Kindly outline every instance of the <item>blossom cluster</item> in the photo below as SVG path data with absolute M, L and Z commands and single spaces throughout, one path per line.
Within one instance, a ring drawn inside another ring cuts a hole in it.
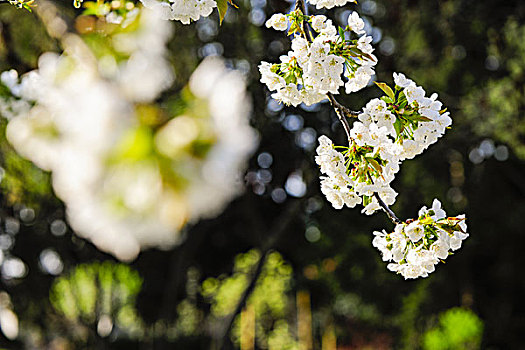
M 383 252 L 384 261 L 393 261 L 389 266 L 390 270 L 398 272 L 406 278 L 415 278 L 428 275 L 439 261 L 447 257 L 450 249 L 455 250 L 461 246 L 461 241 L 467 237 L 465 217 L 447 218 L 439 201 L 435 200 L 431 209 L 421 208 L 418 220 L 410 220 L 403 224 L 387 206 L 394 204 L 397 194 L 390 185 L 404 160 L 413 158 L 437 141 L 451 124 L 452 120 L 435 93 L 427 97 L 424 89 L 400 73 L 394 73 L 394 88 L 382 83 L 375 83 L 386 95 L 370 100 L 360 113 L 349 113 L 358 118 L 351 127 L 343 119 L 349 115 L 330 94 L 336 95 L 344 84 L 347 94 L 358 91 L 368 85 L 373 75 L 377 60 L 373 53 L 372 38 L 364 32 L 365 23 L 355 11 L 350 14 L 346 28 L 337 28 L 323 15 L 306 16 L 298 8 L 288 14 L 274 14 L 266 23 L 266 27 L 291 34 L 291 51 L 280 57 L 280 63 L 272 64 L 264 61 L 260 63 L 261 82 L 267 85 L 274 99 L 288 105 L 296 106 L 302 103 L 310 105 L 329 97 L 345 127 L 348 139 L 348 146 L 335 146 L 327 136 L 320 136 L 315 159 L 321 170 L 321 191 L 334 208 L 340 209 L 346 206 L 352 208 L 359 204 L 363 205 L 363 213 L 369 215 L 382 208 L 397 225 L 395 231 L 390 234 L 377 232 L 373 244 Z M 318 9 L 344 5 L 347 0 L 310 0 Z
M 425 96 L 425 90 L 400 73 L 394 73 L 395 90 L 380 82 L 378 86 L 387 94 L 380 99 L 372 99 L 358 116 L 359 122 L 355 122 L 351 132 L 352 136 L 358 145 L 373 145 L 381 153 L 382 159 L 389 161 L 400 161 L 413 158 L 438 140 L 452 123 L 449 112 L 442 110 L 442 103 L 437 99 L 438 95 L 434 93 L 429 98 Z
M 329 138 L 323 135 L 319 139 L 320 144 L 317 150 L 316 162 L 320 167 L 322 173 L 328 176 L 321 176 L 321 191 L 334 208 L 340 209 L 345 205 L 352 208 L 359 204 L 363 203 L 365 207 L 363 211 L 367 214 L 371 214 L 376 210 L 381 209 L 373 193 L 378 193 L 386 204 L 393 204 L 397 195 L 395 191 L 391 189 L 386 181 L 380 178 L 372 184 L 370 174 L 377 171 L 372 168 L 380 165 L 372 158 L 367 156 L 372 149 L 368 147 L 360 147 L 354 144 L 350 150 L 346 147 L 340 147 L 347 150 L 341 152 L 337 151 Z
M 246 85 L 240 73 L 228 70 L 219 58 L 205 60 L 194 73 L 181 98 L 186 108 L 173 115 L 152 103 L 171 84 L 173 73 L 165 54 L 165 45 L 171 34 L 171 23 L 161 20 L 151 11 L 143 10 L 135 25 L 122 32 L 115 32 L 112 37 L 112 50 L 119 52 L 121 60 L 117 63 L 113 56 L 95 57 L 80 36 L 70 35 L 64 40 L 65 54 L 46 53 L 40 57 L 38 69 L 23 76 L 20 81 L 15 71 L 2 73 L 2 81 L 15 95 L 12 99 L 0 101 L 0 106 L 16 101 L 21 107 L 6 106 L 0 109 L 10 112 L 6 135 L 9 141 L 20 154 L 51 173 L 55 194 L 65 202 L 68 221 L 76 233 L 91 240 L 99 249 L 112 253 L 121 260 L 134 259 L 143 247 L 169 247 L 181 240 L 180 231 L 184 224 L 218 214 L 232 198 L 242 190 L 240 174 L 257 141 L 256 136 L 248 123 L 250 105 L 245 92 Z
M 162 19 L 167 20 L 176 20 L 181 22 L 184 24 L 190 24 L 191 20 L 196 21 L 201 17 L 205 17 L 209 16 L 217 5 L 216 0 L 171 0 L 167 1 L 157 0 L 140 0 L 146 8 L 149 8 L 157 12 Z
M 355 92 L 367 86 L 374 72 L 377 59 L 372 53 L 374 50 L 371 44 L 372 37 L 365 35 L 363 21 L 355 11 L 349 16 L 347 27 L 337 29 L 327 17 L 323 15 L 305 16 L 299 9 L 287 15 L 281 14 L 275 14 L 267 21 L 266 26 L 283 31 L 289 29 L 289 33 L 294 35 L 292 39 L 291 50 L 288 54 L 280 57 L 280 63 L 272 64 L 264 61 L 260 63 L 261 82 L 267 85 L 268 89 L 275 92 L 271 97 L 285 104 L 296 106 L 301 103 L 308 105 L 316 103 L 326 98 L 327 93 L 338 94 L 339 88 L 344 85 L 347 93 Z M 345 33 L 353 33 L 359 35 L 359 39 L 347 39 Z M 310 26 L 316 34 L 315 38 L 311 37 Z M 343 74 L 347 79 L 346 84 L 342 78 Z
M 322 179 L 321 186 L 325 195 L 335 208 L 341 209 L 341 198 L 347 196 L 347 189 L 358 196 L 363 197 L 364 211 L 368 215 L 381 208 L 373 193 L 377 193 L 387 205 L 393 204 L 397 194 L 390 186 L 403 160 L 411 158 L 419 154 L 442 135 L 451 123 L 449 113 L 441 110 L 442 106 L 435 93 L 430 97 L 425 97 L 425 91 L 403 75 L 394 73 L 395 86 L 394 90 L 383 84 L 377 84 L 387 93 L 384 98 L 370 100 L 358 116 L 359 121 L 354 122 L 350 132 L 351 138 L 349 147 L 337 146 L 345 150 L 344 154 L 336 150 L 329 139 L 325 135 L 319 139 L 320 145 L 317 150 L 316 162 L 321 166 L 321 172 L 329 176 Z M 334 159 L 342 164 L 334 168 Z
M 456 217 L 447 217 L 446 212 L 442 209 L 439 200 L 435 199 L 430 209 L 424 207 L 420 210 L 418 219 L 397 224 L 393 232 L 387 234 L 384 230 L 380 232 L 374 232 L 373 246 L 381 252 L 383 261 L 390 261 L 388 269 L 402 275 L 406 279 L 412 279 L 420 277 L 426 277 L 435 270 L 435 266 L 461 247 L 463 241 L 468 237 L 467 228 L 464 214 Z

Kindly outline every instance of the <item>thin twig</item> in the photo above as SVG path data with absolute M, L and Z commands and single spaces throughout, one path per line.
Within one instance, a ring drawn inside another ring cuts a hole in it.
M 348 140 L 349 144 L 351 143 L 352 139 L 350 132 L 351 128 L 346 118 L 348 114 L 349 115 L 356 117 L 359 113 L 350 110 L 344 106 L 339 103 L 331 93 L 327 93 L 327 96 L 337 115 L 339 120 L 343 126 Z
M 348 122 L 343 111 L 346 107 L 337 102 L 331 93 L 326 94 L 335 110 L 339 120 L 342 124 L 349 142 L 349 147 L 353 143 L 352 138 L 350 132 L 350 127 Z M 377 192 L 374 192 L 374 197 L 377 199 L 378 203 L 382 208 L 389 218 L 394 224 L 398 224 L 402 222 L 383 200 L 381 198 Z M 370 181 L 374 182 L 369 174 L 368 174 Z M 356 113 L 355 111 L 351 113 Z
M 381 198 L 377 192 L 372 193 L 377 200 L 379 204 L 392 222 L 395 224 L 399 224 L 403 222 L 396 216 L 396 215 L 389 207 Z M 369 172 L 367 170 L 367 174 L 370 181 L 374 184 L 374 182 Z
M 360 112 L 351 110 L 337 101 L 333 95 L 332 93 L 327 93 L 328 98 L 334 107 L 334 108 L 338 109 L 342 112 L 345 117 L 350 118 L 357 118 L 360 113 Z
M 401 224 L 402 222 L 396 215 L 389 207 L 390 206 L 386 205 L 377 192 L 374 192 L 374 196 L 377 200 L 379 204 L 393 223 L 397 224 Z
M 302 33 L 307 41 L 311 43 L 312 43 L 314 38 L 310 30 L 309 23 L 304 21 L 301 21 L 301 29 Z M 295 7 L 295 11 L 301 11 L 303 15 L 307 15 L 307 8 L 304 0 L 297 0 L 296 3 Z
M 305 15 L 307 15 L 307 10 L 306 5 L 304 0 L 297 0 L 295 6 L 295 10 L 301 10 L 301 12 Z

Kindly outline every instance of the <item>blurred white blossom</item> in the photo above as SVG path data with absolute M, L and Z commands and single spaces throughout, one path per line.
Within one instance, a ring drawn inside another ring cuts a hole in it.
M 191 100 L 186 111 L 180 115 L 173 115 L 158 128 L 143 123 L 144 115 L 171 113 L 160 109 L 151 102 L 172 83 L 174 75 L 166 56 L 166 43 L 172 32 L 171 23 L 161 20 L 151 11 L 146 9 L 141 12 L 136 28 L 112 36 L 113 49 L 128 58 L 115 63 L 113 56 L 95 57 L 80 37 L 70 35 L 64 40 L 65 52 L 61 55 L 47 53 L 40 56 L 38 69 L 23 76 L 19 84 L 16 72 L 2 74 L 2 81 L 29 106 L 12 115 L 7 128 L 7 138 L 19 153 L 43 169 L 52 172 L 53 189 L 66 205 L 68 221 L 76 233 L 90 240 L 100 249 L 111 253 L 121 260 L 133 260 L 143 247 L 153 246 L 167 248 L 180 241 L 180 229 L 188 222 L 217 215 L 242 188 L 240 173 L 258 140 L 248 121 L 251 105 L 245 93 L 246 85 L 240 73 L 227 70 L 219 58 L 205 60 L 192 76 L 188 89 Z
M 185 24 L 189 24 L 192 20 L 196 21 L 201 17 L 208 17 L 217 5 L 216 0 L 171 0 L 167 1 L 159 0 L 140 0 L 146 8 L 149 8 L 155 11 L 162 19 L 169 20 L 178 20 Z
M 19 334 L 19 321 L 17 315 L 13 312 L 12 308 L 12 304 L 10 296 L 6 292 L 2 291 L 0 294 L 0 328 L 3 334 L 7 339 L 12 340 L 16 339 Z

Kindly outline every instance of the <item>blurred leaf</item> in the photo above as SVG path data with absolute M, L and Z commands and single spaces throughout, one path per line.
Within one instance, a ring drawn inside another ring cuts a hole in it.
M 77 266 L 66 276 L 56 278 L 50 289 L 49 298 L 53 307 L 71 321 L 81 321 L 85 324 L 96 325 L 101 316 L 117 317 L 113 321 L 124 331 L 138 330 L 142 328 L 140 319 L 135 309 L 135 300 L 142 286 L 142 280 L 138 273 L 126 265 L 107 261 L 103 263 L 82 264 Z
M 474 350 L 480 348 L 481 341 L 483 330 L 483 323 L 478 316 L 468 309 L 458 308 L 453 308 L 443 313 L 439 316 L 439 326 L 430 329 L 423 335 L 423 349 L 428 350 L 442 350 L 465 349 Z

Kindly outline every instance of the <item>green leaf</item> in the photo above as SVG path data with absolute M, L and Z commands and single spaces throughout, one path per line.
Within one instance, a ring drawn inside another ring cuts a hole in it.
M 421 220 L 420 219 L 420 224 L 427 225 L 429 225 L 433 223 L 434 222 L 432 218 L 428 217 L 425 218 Z
M 406 97 L 403 91 L 401 90 L 396 93 L 397 97 L 396 97 L 398 105 L 399 104 L 403 104 L 404 102 L 406 106 L 407 101 Z
M 301 32 L 301 28 L 299 24 L 296 22 L 292 22 L 292 23 L 288 31 L 287 35 L 289 36 L 295 33 L 299 33 Z
M 392 90 L 387 84 L 383 83 L 374 82 L 389 98 L 390 96 L 390 99 L 395 100 L 395 96 L 393 91 Z
M 415 121 L 421 121 L 425 122 L 432 121 L 432 119 L 428 118 L 418 114 L 416 114 L 414 115 L 409 117 L 410 120 Z
M 339 27 L 338 29 L 339 33 L 339 36 L 344 40 L 345 37 L 343 28 Z
M 387 96 L 382 96 L 380 99 L 384 101 L 384 102 L 388 104 L 392 104 L 395 102 L 393 101 Z
M 367 162 L 376 170 L 380 173 L 382 173 L 382 168 L 378 162 L 375 159 L 371 158 L 366 158 Z
M 233 4 L 231 5 L 235 6 L 232 0 L 216 0 L 217 4 L 218 12 L 219 12 L 220 24 L 221 24 L 225 17 L 228 9 L 228 3 Z
M 371 56 L 371 55 L 364 52 L 358 48 L 357 47 L 356 45 L 352 45 L 347 47 L 347 50 L 351 53 L 353 57 L 359 57 L 363 58 L 363 57 L 371 61 L 375 61 L 374 57 Z
M 397 135 L 398 136 L 403 132 L 404 128 L 404 126 L 402 122 L 399 118 L 396 118 L 396 120 L 393 125 Z

